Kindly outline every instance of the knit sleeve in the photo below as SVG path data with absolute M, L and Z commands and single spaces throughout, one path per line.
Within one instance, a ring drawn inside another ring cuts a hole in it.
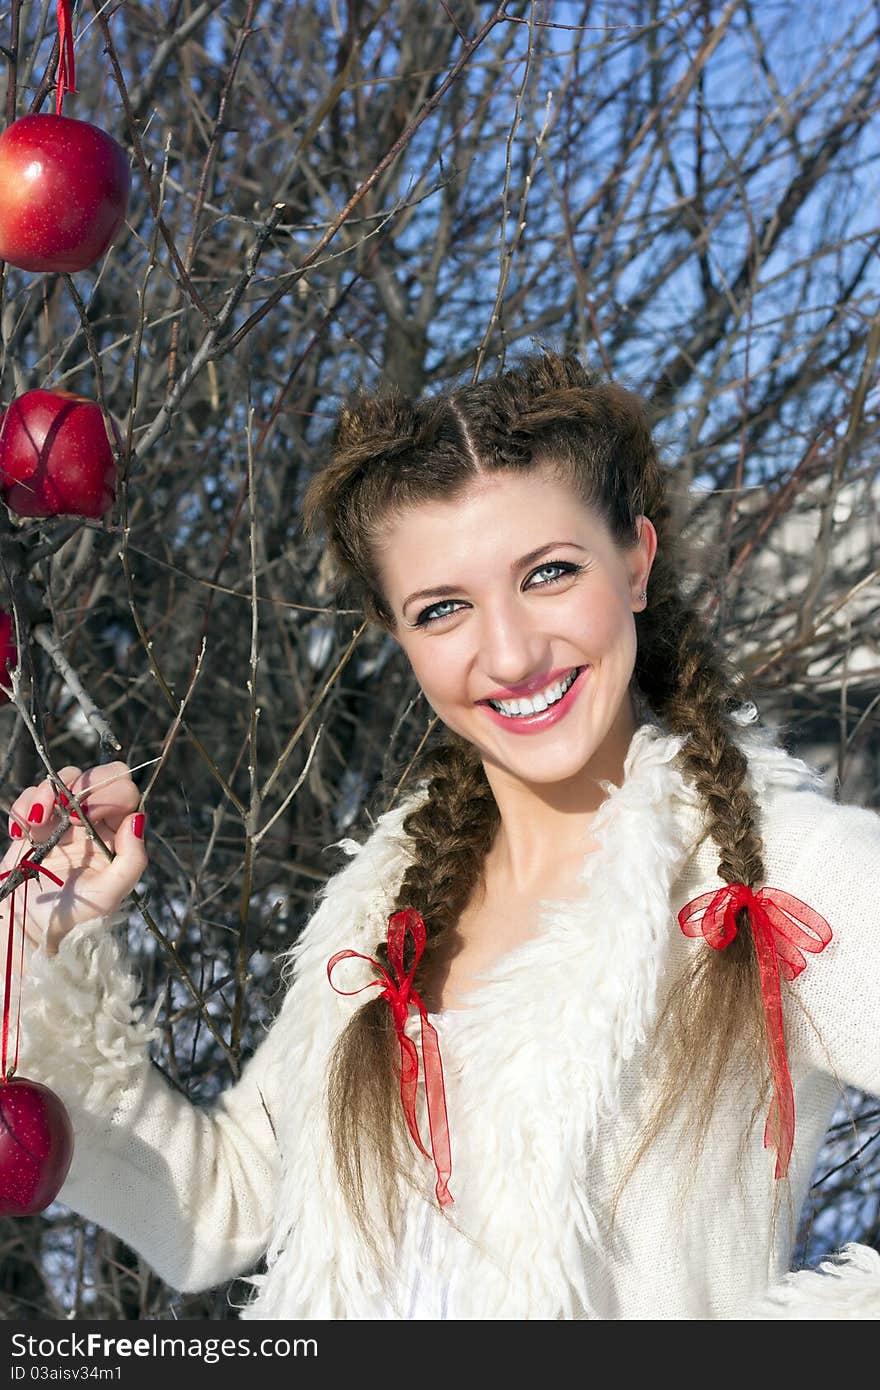
M 836 1076 L 839 1082 L 880 1097 L 880 845 L 880 815 L 868 809 L 810 798 L 815 812 L 809 825 L 803 827 L 801 845 L 792 878 L 792 892 L 820 913 L 832 928 L 832 939 L 820 954 L 807 954 L 806 967 L 789 988 L 793 997 L 788 1015 L 793 1045 L 815 1069 Z
M 280 1167 L 276 1133 L 280 1039 L 272 1028 L 234 1082 L 210 1109 L 193 1103 L 168 1082 L 149 1057 L 148 1044 L 158 1036 L 155 1008 L 148 1013 L 136 1005 L 140 983 L 127 967 L 116 929 L 125 918 L 120 914 L 79 924 L 63 938 L 56 956 L 30 949 L 22 992 L 21 1041 L 18 1075 L 43 1082 L 60 1096 L 70 1113 L 75 1135 L 73 1162 L 58 1200 L 123 1239 L 175 1290 L 193 1292 L 216 1285 L 250 1270 L 268 1246 Z
M 762 1296 L 737 1315 L 740 1320 L 876 1320 L 880 1317 L 880 1253 L 866 1245 L 850 1242 L 815 1269 L 788 1273 Z
M 786 1012 L 786 1042 L 794 1070 L 810 1069 L 834 1076 L 841 1087 L 849 1085 L 873 1095 L 880 1095 L 880 871 L 880 816 L 868 809 L 835 803 L 824 795 L 808 792 L 781 797 L 773 823 L 773 861 L 768 866 L 768 881 L 791 892 L 822 915 L 832 929 L 832 939 L 820 953 L 807 953 L 804 971 L 784 989 Z M 880 1253 L 869 1245 L 850 1242 L 815 1269 L 788 1272 L 738 1317 L 748 1320 L 872 1320 L 880 1317 Z

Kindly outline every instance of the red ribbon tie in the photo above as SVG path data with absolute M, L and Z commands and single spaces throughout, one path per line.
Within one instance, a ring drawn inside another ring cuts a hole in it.
M 782 890 L 764 886 L 757 893 L 739 882 L 702 894 L 685 905 L 677 916 L 684 935 L 693 938 L 702 935 L 712 948 L 722 950 L 737 936 L 736 915 L 741 908 L 749 909 L 758 963 L 774 1092 L 764 1131 L 764 1148 L 773 1143 L 777 1153 L 775 1175 L 777 1179 L 787 1174 L 793 1144 L 795 1124 L 794 1096 L 785 1048 L 780 973 L 789 981 L 797 977 L 807 965 L 803 952 L 820 953 L 833 937 L 830 926 L 822 916 L 800 900 Z
M 381 987 L 380 997 L 386 999 L 390 1005 L 400 1048 L 400 1087 L 401 1101 L 411 1137 L 425 1158 L 433 1158 L 437 1175 L 435 1190 L 440 1207 L 452 1204 L 454 1200 L 447 1185 L 452 1169 L 450 1140 L 443 1075 L 438 1036 L 428 1017 L 423 1001 L 411 983 L 425 946 L 426 930 L 424 920 L 414 908 L 391 914 L 388 923 L 388 957 L 396 980 L 377 960 L 350 949 L 335 953 L 327 964 L 328 979 L 336 992 L 346 995 L 354 995 L 371 986 Z M 416 1113 L 419 1060 L 416 1045 L 404 1032 L 410 1004 L 417 1006 L 421 1019 L 421 1042 L 432 1153 L 428 1155 L 420 1136 Z M 345 958 L 365 959 L 378 970 L 382 977 L 352 991 L 339 990 L 332 982 L 332 969 Z M 413 938 L 416 947 L 413 963 L 408 973 L 404 969 L 403 953 L 407 931 Z
M 2 1020 L 2 1044 L 0 1048 L 0 1066 L 4 1083 L 14 1073 L 18 1064 L 20 1033 L 20 1016 L 21 998 L 19 993 L 18 1015 L 16 1027 L 15 1055 L 11 1070 L 7 1075 L 7 1057 L 11 1001 L 12 969 L 15 923 L 15 906 L 17 888 L 10 894 L 10 911 L 6 958 L 4 998 Z M 45 875 L 60 887 L 64 886 L 63 880 L 41 864 L 31 862 L 32 846 L 23 854 L 16 867 L 25 870 L 23 885 L 23 903 L 21 921 L 21 942 L 19 966 L 19 981 L 23 972 L 28 883 L 30 879 L 38 879 L 40 874 Z M 0 874 L 0 881 L 6 880 L 15 869 L 11 869 Z
M 76 95 L 73 31 L 70 0 L 57 0 L 57 22 L 59 38 L 59 58 L 56 81 L 56 115 L 62 115 L 64 95 L 68 90 Z

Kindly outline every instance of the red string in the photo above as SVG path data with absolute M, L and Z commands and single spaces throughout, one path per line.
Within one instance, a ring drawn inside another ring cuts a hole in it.
M 25 869 L 25 877 L 23 881 L 23 908 L 21 922 L 21 940 L 19 964 L 19 991 L 16 1021 L 15 1054 L 11 1069 L 7 1072 L 8 1039 L 11 1004 L 12 969 L 15 923 L 15 900 L 19 885 L 11 892 L 8 936 L 7 941 L 5 980 L 2 1027 L 2 1045 L 0 1049 L 0 1079 L 5 1083 L 17 1070 L 20 1038 L 21 982 L 23 976 L 25 929 L 27 913 L 27 897 L 28 883 L 31 878 L 38 879 L 40 872 L 53 880 L 58 886 L 63 887 L 63 881 L 42 864 L 31 863 L 32 847 L 26 850 L 16 866 Z M 0 881 L 7 879 L 15 869 L 11 869 L 0 874 Z
M 57 0 L 57 21 L 59 37 L 59 58 L 56 82 L 56 115 L 62 115 L 64 95 L 68 90 L 76 95 L 73 32 L 70 0 Z
M 447 1185 L 452 1171 L 451 1151 L 442 1064 L 436 1030 L 430 1022 L 423 1001 L 411 984 L 425 945 L 426 931 L 424 920 L 414 908 L 390 915 L 388 926 L 388 956 L 397 981 L 377 960 L 352 950 L 339 951 L 328 962 L 327 973 L 332 987 L 340 994 L 354 995 L 371 986 L 383 986 L 380 997 L 389 1001 L 400 1048 L 400 1085 L 401 1101 L 410 1134 L 421 1153 L 427 1158 L 433 1156 L 437 1177 L 435 1192 L 441 1207 L 452 1204 L 454 1200 Z M 432 1155 L 428 1154 L 421 1140 L 416 1115 L 416 1102 L 419 1068 L 418 1053 L 415 1044 L 404 1031 L 411 1002 L 418 1008 L 421 1019 L 421 1039 Z M 372 980 L 358 990 L 342 991 L 332 984 L 331 973 L 336 964 L 347 957 L 369 961 L 381 974 L 382 980 Z M 415 945 L 414 963 L 408 973 L 404 969 L 403 954 L 407 931 L 412 935 Z
M 773 1143 L 777 1153 L 775 1178 L 784 1177 L 788 1170 L 795 1130 L 795 1104 L 785 1045 L 779 972 L 788 980 L 794 979 L 807 966 L 803 952 L 820 953 L 833 937 L 827 920 L 800 900 L 782 890 L 766 887 L 755 893 L 747 886 L 736 882 L 698 896 L 682 908 L 677 917 L 683 933 L 691 938 L 702 935 L 713 949 L 724 949 L 737 935 L 736 915 L 741 908 L 749 910 L 758 962 L 774 1091 L 764 1131 L 764 1148 Z

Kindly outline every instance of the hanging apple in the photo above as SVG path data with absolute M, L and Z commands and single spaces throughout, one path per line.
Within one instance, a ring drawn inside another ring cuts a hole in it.
M 63 1185 L 71 1164 L 74 1140 L 72 1124 L 66 1107 L 54 1092 L 41 1083 L 21 1077 L 0 1080 L 0 1216 L 29 1216 L 45 1210 L 55 1198 Z
M 103 130 L 87 122 L 60 115 L 34 113 L 14 121 L 0 137 L 0 258 L 28 271 L 73 273 L 89 267 L 107 251 L 125 218 L 130 187 L 129 163 L 120 145 Z
M 12 614 L 0 608 L 0 683 L 9 686 L 9 671 L 17 665 L 18 655 L 14 639 L 14 620 Z M 8 696 L 0 689 L 0 704 L 8 703 Z
M 53 1201 L 63 1185 L 71 1164 L 74 1142 L 73 1128 L 67 1110 L 60 1098 L 44 1084 L 15 1075 L 20 1039 L 21 978 L 18 979 L 18 1010 L 13 1024 L 12 1000 L 14 975 L 16 924 L 16 887 L 10 896 L 8 926 L 6 930 L 4 983 L 0 1035 L 0 1216 L 28 1216 L 42 1211 Z M 28 849 L 13 868 L 0 872 L 0 879 L 5 880 L 18 868 L 25 872 L 25 882 L 45 876 L 63 889 L 64 881 L 42 863 L 31 862 L 32 849 Z M 25 906 L 18 924 L 23 950 Z M 14 1061 L 8 1065 L 8 1046 L 14 1045 Z
M 10 510 L 22 517 L 42 517 L 62 515 L 102 516 L 115 500 L 116 466 L 99 404 L 77 394 L 37 389 L 16 398 L 0 418 L 0 489 Z M 114 423 L 117 444 L 121 442 Z

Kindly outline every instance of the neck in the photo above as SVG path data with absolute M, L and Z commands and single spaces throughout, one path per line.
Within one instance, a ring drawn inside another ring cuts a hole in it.
M 595 847 L 590 835 L 590 824 L 607 795 L 600 783 L 607 780 L 621 786 L 624 778 L 624 762 L 636 725 L 631 700 L 627 697 L 604 741 L 587 764 L 572 778 L 549 784 L 527 783 L 510 776 L 502 769 L 484 762 L 485 772 L 500 812 L 500 825 L 486 862 L 487 873 L 495 871 L 513 891 L 527 892 L 531 886 L 557 880 L 567 867 L 578 870 L 586 853 Z

